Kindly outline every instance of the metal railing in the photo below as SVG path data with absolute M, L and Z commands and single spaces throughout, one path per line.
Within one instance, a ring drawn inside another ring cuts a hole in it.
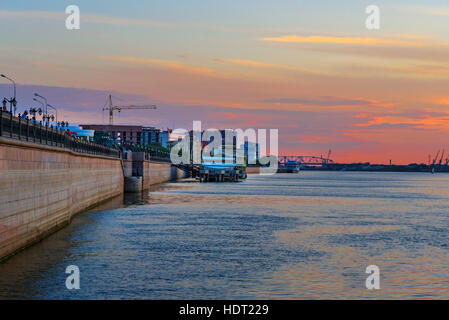
M 166 162 L 171 162 L 170 155 L 170 153 L 159 150 L 155 149 L 157 150 L 149 150 L 145 152 L 145 159 L 148 160 L 152 160 Z
M 137 149 L 130 148 L 129 151 L 132 152 L 143 153 L 144 155 L 144 160 L 151 160 L 167 162 L 171 162 L 170 156 L 170 152 L 168 151 L 160 150 L 156 148 L 147 147 L 145 148 L 141 147 L 143 148 Z M 122 152 L 123 159 L 126 159 L 126 152 Z
M 56 147 L 67 149 L 80 153 L 105 156 L 109 157 L 120 158 L 120 150 L 111 148 L 101 145 L 71 137 L 66 131 L 54 129 L 54 128 L 36 121 L 27 119 L 22 119 L 0 109 L 0 137 L 4 137 L 21 141 Z

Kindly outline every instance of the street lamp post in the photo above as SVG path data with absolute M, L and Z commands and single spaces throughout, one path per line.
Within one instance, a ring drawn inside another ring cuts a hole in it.
M 58 122 L 58 113 L 56 108 L 51 105 L 47 104 L 47 106 L 54 110 L 56 114 L 56 122 Z
M 45 107 L 44 105 L 45 113 L 45 114 L 49 113 L 47 111 L 47 107 L 48 103 L 46 98 L 42 96 L 37 93 L 34 93 L 34 96 L 39 97 L 45 101 Z
M 33 107 L 31 109 L 30 107 L 30 111 L 29 109 L 31 115 L 33 116 L 32 120 L 35 124 L 36 122 L 36 114 L 37 114 L 41 115 L 42 113 L 42 109 L 40 108 L 37 109 Z
M 39 103 L 40 105 L 41 103 L 42 108 L 43 118 L 47 118 L 46 117 L 45 107 L 43 102 L 35 98 L 33 98 L 33 101 L 35 101 Z M 45 123 L 45 119 L 43 119 L 44 121 Z
M 16 85 L 15 81 L 4 74 L 0 74 L 0 77 L 4 78 L 12 82 L 13 83 L 14 93 L 14 97 L 9 100 L 7 100 L 10 104 L 10 112 L 13 113 L 13 106 L 14 108 L 14 115 L 15 113 L 15 109 L 17 104 L 16 97 Z

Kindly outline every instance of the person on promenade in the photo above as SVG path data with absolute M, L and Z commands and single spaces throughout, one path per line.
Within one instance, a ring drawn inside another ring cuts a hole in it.
M 3 102 L 3 107 L 2 111 L 8 113 L 7 106 L 7 102 L 6 98 L 4 98 L 2 104 Z

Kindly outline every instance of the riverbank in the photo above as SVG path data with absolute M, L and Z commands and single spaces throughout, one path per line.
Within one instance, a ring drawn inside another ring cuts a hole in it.
M 0 259 L 4 259 L 17 251 L 38 241 L 68 224 L 74 215 L 91 207 L 123 193 L 123 172 L 120 159 L 84 154 L 80 154 L 70 150 L 0 138 Z
M 73 216 L 101 203 L 124 193 L 124 184 L 125 176 L 133 174 L 127 171 L 127 165 L 122 159 L 118 158 L 82 153 L 59 147 L 31 143 L 0 137 L 0 260 L 4 260 L 19 251 L 41 240 L 70 223 Z M 147 189 L 151 186 L 183 177 L 185 174 L 174 168 L 167 162 L 145 161 L 143 163 L 143 177 L 140 177 L 140 191 Z

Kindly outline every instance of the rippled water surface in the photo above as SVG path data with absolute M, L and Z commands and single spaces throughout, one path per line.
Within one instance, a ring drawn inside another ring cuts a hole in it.
M 124 199 L 118 198 L 92 211 L 78 215 L 68 227 L 0 264 L 0 298 L 89 299 L 266 299 L 407 298 L 449 298 L 449 174 L 402 173 L 303 172 L 270 176 L 253 175 L 241 183 L 203 184 L 186 181 L 163 185 L 142 196 L 126 195 Z M 371 292 L 365 288 L 365 268 L 372 264 L 379 266 L 381 273 L 381 290 Z M 65 288 L 65 267 L 76 264 L 81 270 L 81 290 L 70 291 Z

